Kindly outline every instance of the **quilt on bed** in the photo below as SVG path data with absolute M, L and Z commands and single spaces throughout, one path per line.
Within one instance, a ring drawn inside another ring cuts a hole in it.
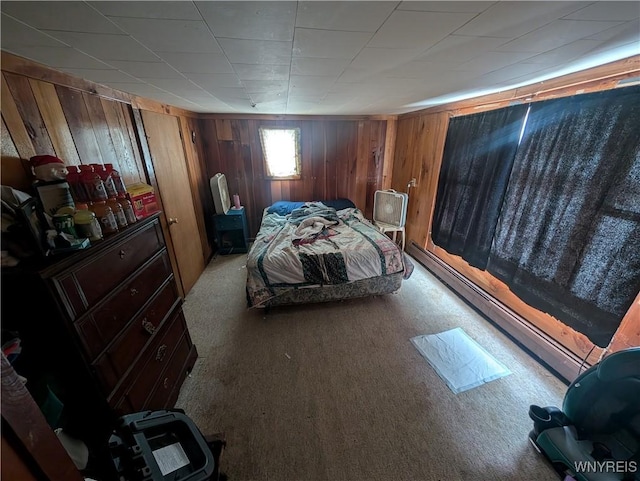
M 347 284 L 355 281 L 400 273 L 404 271 L 403 254 L 396 244 L 372 225 L 356 207 L 337 211 L 321 203 L 307 203 L 285 216 L 274 213 L 265 213 L 260 229 L 248 255 L 247 266 L 247 297 L 250 306 L 258 306 L 268 301 L 275 295 L 274 289 L 285 287 L 291 288 Z

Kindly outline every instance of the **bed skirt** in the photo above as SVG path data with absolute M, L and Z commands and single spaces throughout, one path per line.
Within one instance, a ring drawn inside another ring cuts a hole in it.
M 403 278 L 403 272 L 394 274 L 355 281 L 343 284 L 295 288 L 287 287 L 273 288 L 274 296 L 267 301 L 254 307 L 258 308 L 262 308 L 274 306 L 324 302 L 392 293 L 400 289 Z

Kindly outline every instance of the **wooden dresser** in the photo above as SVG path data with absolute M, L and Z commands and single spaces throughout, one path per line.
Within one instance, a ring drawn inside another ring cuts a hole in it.
M 24 338 L 25 354 L 30 361 L 25 377 L 40 369 L 55 386 L 65 405 L 76 418 L 76 424 L 108 424 L 107 420 L 123 414 L 149 409 L 161 409 L 173 406 L 186 375 L 193 367 L 197 354 L 187 328 L 157 213 L 127 228 L 84 251 L 72 255 L 46 267 L 37 269 L 20 269 L 12 274 L 3 272 L 3 319 Z M 10 304 L 15 304 L 19 289 L 24 291 L 33 302 L 16 312 L 7 311 L 7 295 L 11 296 Z

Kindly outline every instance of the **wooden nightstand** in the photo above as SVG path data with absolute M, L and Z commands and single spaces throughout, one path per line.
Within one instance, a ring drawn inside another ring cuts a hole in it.
M 244 253 L 248 252 L 248 229 L 245 210 L 243 206 L 238 209 L 231 208 L 226 215 L 214 215 L 214 222 L 216 233 L 216 238 L 219 251 L 220 254 Z

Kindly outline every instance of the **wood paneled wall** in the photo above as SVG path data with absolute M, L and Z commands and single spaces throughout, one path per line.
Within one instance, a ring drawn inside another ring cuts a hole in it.
M 246 209 L 251 237 L 257 233 L 264 208 L 279 200 L 303 201 L 342 198 L 349 198 L 361 209 L 367 218 L 372 219 L 374 190 L 390 187 L 392 160 L 386 143 L 393 142 L 395 120 L 317 118 L 305 120 L 276 120 L 265 118 L 228 118 L 218 117 L 200 120 L 200 132 L 204 139 L 207 179 L 219 172 L 225 173 L 231 196 L 237 193 Z M 276 126 L 299 127 L 301 131 L 302 177 L 298 180 L 273 181 L 265 178 L 263 157 L 258 130 L 260 126 Z M 205 200 L 210 204 L 204 211 L 213 212 L 210 192 Z
M 417 187 L 411 190 L 407 218 L 407 239 L 434 254 L 453 268 L 572 352 L 584 359 L 588 356 L 588 362 L 593 363 L 608 352 L 640 344 L 640 295 L 626 314 L 608 349 L 598 348 L 582 334 L 577 332 L 546 313 L 536 310 L 516 297 L 504 283 L 487 273 L 471 266 L 459 256 L 454 256 L 434 245 L 430 234 L 438 180 L 449 119 L 455 115 L 462 115 L 504 107 L 514 102 L 543 100 L 551 98 L 615 88 L 620 81 L 636 76 L 639 72 L 640 57 L 635 57 L 567 76 L 547 82 L 483 97 L 458 102 L 400 116 L 398 120 L 397 135 L 392 181 L 393 189 L 403 190 L 411 178 L 417 178 Z
M 145 182 L 143 164 L 135 138 L 130 105 L 119 101 L 104 98 L 82 91 L 13 73 L 3 71 L 2 86 L 2 184 L 28 191 L 33 180 L 28 162 L 29 158 L 36 155 L 56 155 L 68 165 L 99 163 L 112 163 L 121 174 L 126 183 Z

